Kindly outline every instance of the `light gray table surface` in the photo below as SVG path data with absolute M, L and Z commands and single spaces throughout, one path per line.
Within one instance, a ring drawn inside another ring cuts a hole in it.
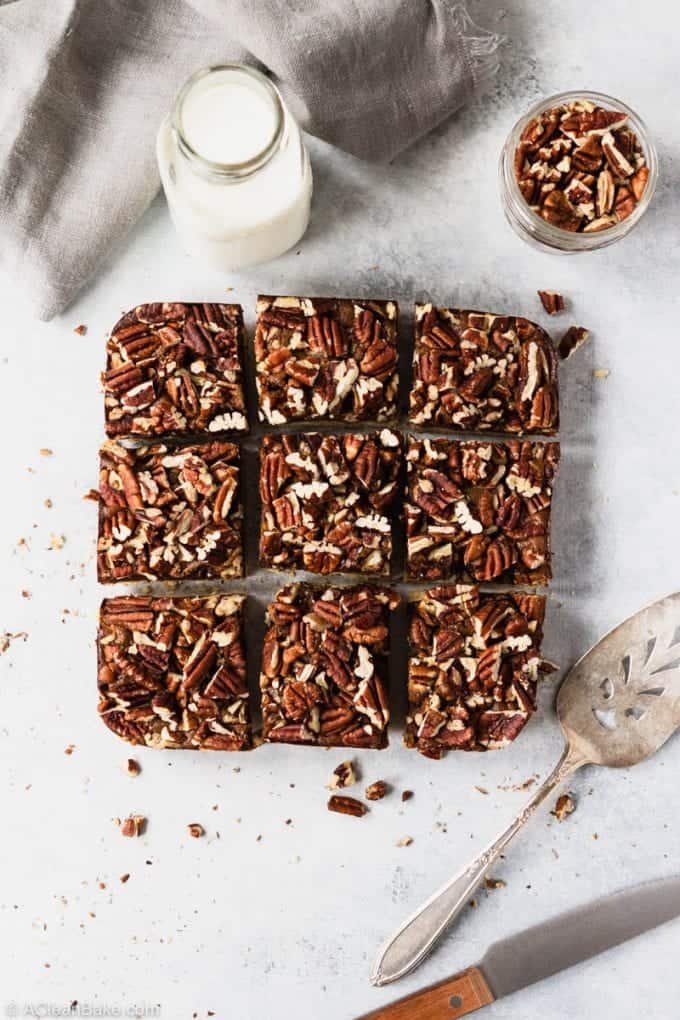
M 491 941 L 611 890 L 680 871 L 680 830 L 677 819 L 680 738 L 635 771 L 583 771 L 570 784 L 578 810 L 561 824 L 544 808 L 494 873 L 507 886 L 486 892 L 420 971 L 397 986 L 377 990 L 368 985 L 369 964 L 381 940 L 435 888 L 507 823 L 529 794 L 516 788 L 550 769 L 562 743 L 552 705 L 559 673 L 543 685 L 540 711 L 514 746 L 498 754 L 453 754 L 437 764 L 401 747 L 401 706 L 389 750 L 355 755 L 365 783 L 382 777 L 395 789 L 361 821 L 327 813 L 325 784 L 343 752 L 270 746 L 242 756 L 136 752 L 143 773 L 133 780 L 123 771 L 129 750 L 96 720 L 94 635 L 100 590 L 94 576 L 96 508 L 81 497 L 97 480 L 97 447 L 102 437 L 102 399 L 98 384 L 107 330 L 122 311 L 144 300 L 185 298 L 242 301 L 250 326 L 257 291 L 394 296 L 407 306 L 415 298 L 528 315 L 556 330 L 574 322 L 591 328 L 593 340 L 562 367 L 562 465 L 554 517 L 555 580 L 550 593 L 545 653 L 566 668 L 597 636 L 641 605 L 680 586 L 680 458 L 678 346 L 678 7 L 670 2 L 583 4 L 520 0 L 495 16 L 495 26 L 508 37 L 498 82 L 442 128 L 386 168 L 369 167 L 318 142 L 310 144 L 316 181 L 312 225 L 299 248 L 272 264 L 227 277 L 206 270 L 181 253 L 161 198 L 66 315 L 48 324 L 35 322 L 17 285 L 1 279 L 0 412 L 3 490 L 0 631 L 28 632 L 1 656 L 2 865 L 0 871 L 0 1005 L 62 1007 L 73 1001 L 111 1011 L 160 1004 L 164 1020 L 208 1016 L 246 1020 L 275 1016 L 346 1020 L 477 961 Z M 535 252 L 514 236 L 500 213 L 496 171 L 499 149 L 514 119 L 540 96 L 579 86 L 618 95 L 644 116 L 660 150 L 660 186 L 646 219 L 632 236 L 605 252 L 568 258 Z M 678 1015 L 680 921 L 487 1009 L 490 1018 L 633 1018 L 668 1020 Z M 569 298 L 566 316 L 549 321 L 537 303 L 536 288 L 559 289 Z M 148 816 L 147 834 L 137 840 L 122 839 L 112 819 L 131 813 Z M 205 839 L 190 839 L 185 827 L 196 820 L 206 828 Z M 51 534 L 65 536 L 62 550 L 49 550 Z

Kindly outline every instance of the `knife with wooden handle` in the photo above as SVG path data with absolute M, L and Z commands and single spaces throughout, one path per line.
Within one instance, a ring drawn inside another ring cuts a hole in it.
M 366 1014 L 359 1020 L 456 1020 L 532 984 L 573 966 L 680 916 L 680 876 L 642 884 L 610 895 L 511 936 L 490 946 L 481 962 L 437 984 Z

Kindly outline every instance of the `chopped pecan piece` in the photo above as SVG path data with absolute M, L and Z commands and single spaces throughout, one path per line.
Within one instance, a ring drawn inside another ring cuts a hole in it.
M 564 310 L 565 306 L 565 301 L 563 296 L 559 293 L 551 291 L 539 290 L 537 293 L 545 311 L 552 316 L 558 314 Z
M 407 453 L 407 499 L 405 506 L 407 541 L 407 572 L 410 579 L 438 580 L 451 579 L 526 584 L 548 582 L 551 577 L 549 530 L 552 489 L 559 460 L 559 444 L 513 440 L 497 442 L 416 439 L 410 436 Z
M 482 594 L 476 587 L 463 585 L 435 587 L 424 592 L 410 608 L 408 690 L 409 703 L 404 740 L 407 746 L 416 748 L 427 757 L 438 759 L 448 750 L 484 750 L 501 748 L 513 741 L 536 709 L 536 689 L 541 666 L 540 648 L 545 607 L 545 597 L 527 593 Z
M 262 440 L 260 452 L 260 492 L 262 505 L 260 547 L 260 561 L 263 566 L 290 571 L 298 569 L 324 574 L 336 572 L 389 575 L 392 546 L 391 529 L 392 507 L 398 492 L 398 477 L 402 456 L 400 435 L 384 427 L 381 432 L 362 435 L 349 434 L 340 436 L 315 434 L 266 435 Z
M 199 823 L 190 823 L 187 827 L 187 831 L 189 835 L 193 838 L 198 838 L 202 837 L 205 833 L 203 826 Z
M 328 746 L 381 748 L 386 746 L 389 715 L 387 692 L 387 659 L 389 643 L 389 611 L 397 607 L 399 599 L 393 591 L 364 585 L 353 587 L 318 587 L 297 583 L 281 589 L 268 609 L 260 683 L 262 695 L 263 734 L 267 741 Z
M 139 815 L 128 816 L 121 824 L 120 829 L 121 835 L 128 838 L 135 838 L 141 835 L 145 829 L 146 821 L 146 817 Z
M 99 529 L 97 564 L 99 581 L 103 583 L 141 579 L 231 578 L 243 576 L 242 517 L 239 488 L 239 451 L 236 444 L 218 441 L 174 447 L 159 444 L 130 450 L 114 440 L 107 440 L 100 450 Z
M 558 344 L 558 351 L 559 355 L 563 360 L 567 359 L 579 349 L 588 339 L 590 335 L 589 330 L 583 327 L 575 326 L 571 326 L 564 334 Z
M 332 420 L 355 422 L 385 422 L 395 418 L 398 386 L 397 303 L 388 301 L 259 296 L 257 304 L 257 320 L 255 340 L 256 381 L 258 390 L 260 420 L 274 426 L 290 422 Z
M 132 309 L 116 323 L 107 342 L 107 366 L 102 378 L 105 394 L 106 433 L 111 437 L 132 434 L 152 437 L 168 434 L 246 432 L 248 427 L 244 397 L 242 372 L 243 322 L 241 305 L 231 304 L 192 304 L 167 302 L 141 305 Z
M 365 791 L 365 798 L 370 801 L 376 801 L 384 798 L 388 790 L 387 783 L 382 780 L 378 780 L 368 786 Z
M 333 812 L 340 813 L 357 817 L 361 817 L 367 813 L 368 809 L 362 802 L 350 796 L 342 795 L 332 795 L 329 799 L 327 805 L 328 810 Z
M 353 785 L 356 781 L 356 777 L 352 761 L 344 761 L 337 766 L 334 770 L 330 781 L 327 785 L 327 789 L 343 789 Z
M 649 176 L 645 155 L 639 140 L 628 124 L 628 116 L 620 111 L 605 109 L 583 99 L 547 109 L 530 121 L 522 134 L 514 155 L 514 170 L 519 189 L 526 202 L 548 223 L 571 232 L 596 232 L 608 229 L 631 215 L 645 192 Z
M 576 805 L 571 795 L 567 793 L 559 796 L 552 812 L 551 812 L 560 822 L 564 820 L 575 811 Z
M 434 306 L 429 303 L 415 306 L 415 341 L 409 421 L 430 428 L 451 427 L 468 431 L 489 431 L 519 434 L 534 432 L 554 434 L 559 425 L 557 363 L 551 339 L 540 326 L 524 318 Z
M 98 639 L 99 716 L 114 733 L 130 743 L 158 748 L 180 748 L 214 750 L 242 750 L 251 746 L 251 736 L 242 627 L 244 595 L 226 594 L 185 598 L 126 596 L 102 601 Z

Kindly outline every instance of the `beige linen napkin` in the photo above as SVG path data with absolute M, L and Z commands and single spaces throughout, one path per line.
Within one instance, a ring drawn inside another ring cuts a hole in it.
M 199 67 L 232 60 L 251 62 L 271 73 L 296 116 L 310 132 L 364 159 L 387 161 L 458 108 L 481 81 L 495 72 L 498 37 L 475 28 L 461 4 L 438 0 L 134 0 L 19 0 L 0 5 L 0 266 L 26 290 L 38 316 L 46 319 L 63 310 L 113 247 L 144 211 L 160 186 L 155 163 L 155 134 L 181 83 Z

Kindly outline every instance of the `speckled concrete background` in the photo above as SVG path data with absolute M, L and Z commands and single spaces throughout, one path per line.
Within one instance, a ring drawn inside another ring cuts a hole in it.
M 672 740 L 656 758 L 629 772 L 585 771 L 571 783 L 578 810 L 561 825 L 544 809 L 494 873 L 508 885 L 485 893 L 421 971 L 394 988 L 375 990 L 367 982 L 370 961 L 384 936 L 513 816 L 528 795 L 516 787 L 549 769 L 561 748 L 552 706 L 557 677 L 543 686 L 541 711 L 515 746 L 499 754 L 455 756 L 436 764 L 402 748 L 396 731 L 390 750 L 356 755 L 365 783 L 379 778 L 416 794 L 404 805 L 396 791 L 359 820 L 328 814 L 324 785 L 341 754 L 273 746 L 239 757 L 138 753 L 143 773 L 133 780 L 123 770 L 128 751 L 95 719 L 94 630 L 100 591 L 94 581 L 95 508 L 80 498 L 96 481 L 96 449 L 101 436 L 101 399 L 97 384 L 106 330 L 122 310 L 142 300 L 191 297 L 240 300 L 251 318 L 256 292 L 380 294 L 408 303 L 420 297 L 522 313 L 547 324 L 534 293 L 538 287 L 562 290 L 570 304 L 561 322 L 587 325 L 594 339 L 562 369 L 563 460 L 555 513 L 556 581 L 551 591 L 546 653 L 566 666 L 602 632 L 642 604 L 680 586 L 677 399 L 678 231 L 677 5 L 661 0 L 635 5 L 519 1 L 504 11 L 474 2 L 472 12 L 509 37 L 498 82 L 457 117 L 390 167 L 376 170 L 317 143 L 311 146 L 316 182 L 313 224 L 298 253 L 229 279 L 202 270 L 179 252 L 161 199 L 67 316 L 50 324 L 33 323 L 13 286 L 0 280 L 3 311 L 0 400 L 4 487 L 1 631 L 28 632 L 0 658 L 4 836 L 0 888 L 0 1003 L 67 1005 L 72 1002 L 120 1010 L 159 1004 L 165 1020 L 208 1016 L 246 1020 L 275 1015 L 346 1020 L 475 962 L 494 939 L 623 885 L 677 872 L 680 848 L 676 806 L 680 744 Z M 541 95 L 582 86 L 617 94 L 644 115 L 657 142 L 661 161 L 661 187 L 644 222 L 633 236 L 603 253 L 568 259 L 534 252 L 506 227 L 497 198 L 496 167 L 499 150 L 513 120 Z M 632 1017 L 668 1020 L 678 1013 L 680 924 L 676 923 L 489 1009 L 489 1018 Z M 112 818 L 146 814 L 149 828 L 140 840 L 121 839 Z M 189 839 L 185 825 L 196 820 L 206 827 L 204 840 Z M 51 533 L 65 536 L 64 549 L 48 551 Z M 72 333 L 78 323 L 89 325 L 86 337 Z

